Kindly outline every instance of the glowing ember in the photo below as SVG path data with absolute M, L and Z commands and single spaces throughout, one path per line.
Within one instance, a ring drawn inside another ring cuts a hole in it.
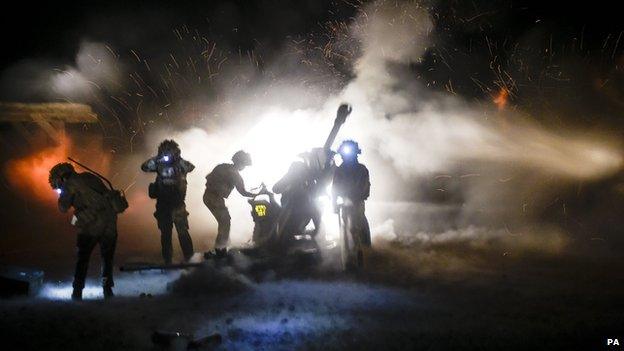
M 493 100 L 493 101 L 497 106 L 499 110 L 502 110 L 507 106 L 509 97 L 509 92 L 510 91 L 505 88 L 501 88 L 498 94 Z

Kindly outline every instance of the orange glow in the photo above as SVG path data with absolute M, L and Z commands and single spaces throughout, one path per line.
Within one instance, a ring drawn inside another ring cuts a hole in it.
M 101 141 L 99 138 L 92 138 L 87 142 L 81 142 L 81 148 L 77 148 L 73 147 L 74 144 L 70 138 L 65 135 L 60 135 L 58 145 L 46 147 L 28 156 L 21 158 L 8 161 L 6 165 L 5 170 L 10 185 L 19 191 L 24 196 L 32 197 L 44 203 L 54 205 L 58 197 L 57 193 L 51 188 L 48 182 L 49 172 L 52 167 L 58 163 L 63 162 L 69 162 L 67 158 L 70 155 L 79 160 L 88 160 L 87 164 L 91 163 L 99 171 L 106 175 L 110 162 L 110 155 L 103 153 L 100 145 Z M 83 172 L 84 170 L 74 165 L 78 172 Z
M 498 94 L 493 100 L 493 101 L 497 106 L 499 110 L 503 110 L 507 105 L 508 104 L 509 92 L 510 91 L 505 88 L 501 88 Z
M 145 209 L 147 208 L 151 211 L 153 206 L 152 199 L 148 197 L 147 192 L 135 191 L 130 190 L 126 192 L 126 196 L 128 200 L 132 205 L 126 210 L 125 214 L 136 215 L 141 215 L 145 213 Z M 151 217 L 150 220 L 154 220 Z
M 59 145 L 51 147 L 45 148 L 29 156 L 20 159 L 8 161 L 6 170 L 8 179 L 12 186 L 17 188 L 21 191 L 33 196 L 42 201 L 47 202 L 55 201 L 59 197 L 49 185 L 48 180 L 49 170 L 56 164 L 60 162 L 67 162 L 67 158 L 71 143 L 66 137 L 61 137 Z

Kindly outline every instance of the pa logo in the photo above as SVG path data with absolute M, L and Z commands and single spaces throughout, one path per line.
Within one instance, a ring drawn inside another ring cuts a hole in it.
M 620 344 L 618 339 L 616 338 L 608 338 L 607 341 L 607 346 L 619 346 Z

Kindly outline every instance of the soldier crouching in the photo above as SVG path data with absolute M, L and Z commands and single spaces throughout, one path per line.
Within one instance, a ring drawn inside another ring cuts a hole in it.
M 66 213 L 71 207 L 75 208 L 72 223 L 78 229 L 77 242 L 77 259 L 73 284 L 72 300 L 81 300 L 89 263 L 90 256 L 95 246 L 99 244 L 102 258 L 102 282 L 104 297 L 109 298 L 114 296 L 112 289 L 114 285 L 113 276 L 113 261 L 117 238 L 117 213 L 113 208 L 107 196 L 109 190 L 98 176 L 88 172 L 77 173 L 70 163 L 59 163 L 50 170 L 49 183 L 59 194 L 58 205 L 61 212 Z

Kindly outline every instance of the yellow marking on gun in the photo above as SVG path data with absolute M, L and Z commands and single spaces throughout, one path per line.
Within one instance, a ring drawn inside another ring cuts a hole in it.
M 255 205 L 255 210 L 256 214 L 260 217 L 262 217 L 266 216 L 266 209 L 267 209 L 266 205 L 258 204 L 260 205 Z

